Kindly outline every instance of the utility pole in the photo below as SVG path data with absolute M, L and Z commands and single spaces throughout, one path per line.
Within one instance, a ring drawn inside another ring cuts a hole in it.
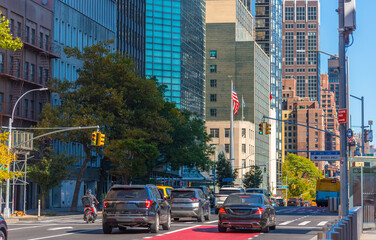
M 339 16 L 339 72 L 340 102 L 340 109 L 347 109 L 347 95 L 346 72 L 345 62 L 346 58 L 345 45 L 345 34 L 346 36 L 344 21 L 344 10 L 345 5 L 344 0 L 339 0 L 338 12 Z M 340 155 L 341 159 L 340 174 L 341 181 L 340 190 L 340 215 L 344 217 L 348 214 L 349 208 L 348 185 L 348 170 L 347 147 L 346 133 L 347 127 L 347 122 L 340 124 Z

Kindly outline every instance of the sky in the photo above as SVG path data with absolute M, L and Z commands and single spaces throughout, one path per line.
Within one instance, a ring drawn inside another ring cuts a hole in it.
M 356 29 L 353 34 L 354 38 L 354 42 L 352 46 L 348 48 L 346 54 L 349 58 L 350 94 L 359 97 L 364 96 L 364 124 L 368 126 L 368 120 L 373 120 L 375 124 L 374 128 L 376 129 L 376 86 L 374 70 L 376 70 L 376 63 L 375 59 L 376 55 L 376 27 L 373 23 L 374 19 L 372 16 L 375 14 L 376 6 L 376 1 L 371 0 L 356 1 Z M 321 10 L 320 50 L 332 54 L 338 53 L 338 13 L 334 10 L 338 8 L 338 0 L 320 0 Z M 354 132 L 360 132 L 360 128 L 355 126 L 361 126 L 361 101 L 354 98 L 350 98 L 350 102 L 351 124 Z M 321 73 L 327 73 L 327 62 L 328 56 L 321 54 Z M 376 138 L 373 143 L 376 143 Z

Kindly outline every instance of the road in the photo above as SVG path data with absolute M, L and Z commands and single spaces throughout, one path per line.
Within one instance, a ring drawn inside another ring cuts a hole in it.
M 101 219 L 92 224 L 83 223 L 82 216 L 77 215 L 58 217 L 51 217 L 38 222 L 27 222 L 23 221 L 18 223 L 8 224 L 9 232 L 9 240 L 38 240 L 47 239 L 60 240 L 67 239 L 71 240 L 82 239 L 103 239 L 114 240 L 118 239 L 137 240 L 149 239 L 152 240 L 172 240 L 176 239 L 183 240 L 208 240 L 212 239 L 219 240 L 225 239 L 238 240 L 244 240 L 248 239 L 257 240 L 261 239 L 292 240 L 311 240 L 315 237 L 325 223 L 332 221 L 337 218 L 337 214 L 328 213 L 327 208 L 309 207 L 277 207 L 277 229 L 266 233 L 254 232 L 246 230 L 237 231 L 229 230 L 225 233 L 219 233 L 217 230 L 217 216 L 213 214 L 210 221 L 199 223 L 194 219 L 183 219 L 177 222 L 172 222 L 171 230 L 167 231 L 162 230 L 157 234 L 149 233 L 148 229 L 136 228 L 120 231 L 115 228 L 111 235 L 104 235 L 102 231 Z

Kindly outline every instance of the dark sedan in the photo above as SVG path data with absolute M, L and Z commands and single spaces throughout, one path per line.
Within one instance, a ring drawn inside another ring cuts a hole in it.
M 265 195 L 261 194 L 238 193 L 229 195 L 223 205 L 219 210 L 218 231 L 221 232 L 226 232 L 227 228 L 244 229 L 253 229 L 260 230 L 263 232 L 269 232 L 270 229 L 273 230 L 276 228 L 276 212 Z
M 9 238 L 7 238 L 8 234 L 8 229 L 7 224 L 5 220 L 1 214 L 0 215 L 0 240 L 5 240 Z

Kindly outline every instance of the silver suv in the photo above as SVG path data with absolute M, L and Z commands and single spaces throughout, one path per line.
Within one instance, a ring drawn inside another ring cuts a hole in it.
M 229 186 L 224 186 L 221 188 L 220 189 L 218 194 L 216 194 L 215 201 L 215 214 L 218 214 L 218 212 L 220 208 L 221 207 L 228 196 L 233 193 L 243 193 L 244 191 L 245 190 L 241 187 Z

